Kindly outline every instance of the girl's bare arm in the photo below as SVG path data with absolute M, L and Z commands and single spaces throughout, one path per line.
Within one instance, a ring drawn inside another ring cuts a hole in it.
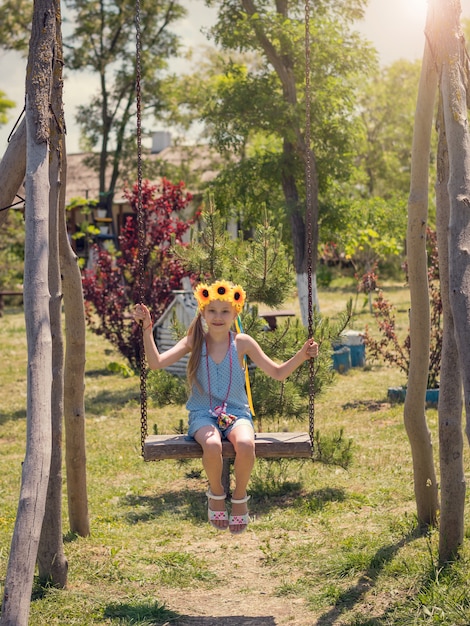
M 256 341 L 248 335 L 240 334 L 237 337 L 237 349 L 240 345 L 240 353 L 245 354 L 261 369 L 268 375 L 274 379 L 282 381 L 298 368 L 303 362 L 311 358 L 318 356 L 318 345 L 313 339 L 307 340 L 301 349 L 292 357 L 288 360 L 282 363 L 277 363 L 267 356 Z
M 142 322 L 144 347 L 147 363 L 150 369 L 162 369 L 170 366 L 177 362 L 184 356 L 191 351 L 190 339 L 186 336 L 169 349 L 161 353 L 158 350 L 154 340 L 152 329 L 152 322 L 149 310 L 145 305 L 140 304 L 135 306 L 134 315 L 134 320 Z

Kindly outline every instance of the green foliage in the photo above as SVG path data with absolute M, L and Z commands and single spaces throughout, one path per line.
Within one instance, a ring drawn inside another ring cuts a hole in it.
M 9 209 L 5 221 L 0 229 L 0 267 L 2 268 L 0 274 L 0 289 L 5 290 L 13 290 L 23 283 L 24 256 L 25 233 L 23 212 L 19 210 Z
M 161 407 L 172 404 L 180 405 L 185 404 L 187 397 L 187 387 L 184 379 L 179 378 L 163 370 L 149 370 L 147 378 L 147 389 L 149 396 L 155 406 Z
M 250 372 L 253 400 L 256 414 L 255 419 L 258 431 L 269 430 L 269 425 L 273 425 L 280 430 L 288 423 L 294 421 L 304 421 L 308 414 L 310 387 L 310 371 L 309 362 L 306 362 L 284 381 L 275 381 L 256 367 Z M 257 310 L 255 306 L 250 316 L 242 318 L 245 331 L 256 339 L 266 354 L 279 361 L 288 360 L 302 346 L 306 339 L 306 330 L 298 320 L 281 325 L 274 331 L 266 331 L 257 317 Z M 347 314 L 331 326 L 329 320 L 316 317 L 314 324 L 314 336 L 319 345 L 319 356 L 314 360 L 313 377 L 313 392 L 316 397 L 324 388 L 331 385 L 335 377 L 335 373 L 331 366 L 331 344 L 340 334 L 350 318 Z
M 120 373 L 124 377 L 130 377 L 135 375 L 135 371 L 126 364 L 114 361 L 107 364 L 107 369 L 111 372 L 116 372 Z
M 344 429 L 340 429 L 339 433 L 330 437 L 322 434 L 318 430 L 315 432 L 314 453 L 314 460 L 327 464 L 337 465 L 347 470 L 352 460 L 353 450 L 353 443 L 352 439 L 346 440 L 344 436 Z
M 325 261 L 348 262 L 352 265 L 358 281 L 362 275 L 376 267 L 382 269 L 399 263 L 404 251 L 404 243 L 406 238 L 407 216 L 403 199 L 396 197 L 385 199 L 376 197 L 351 200 L 345 199 L 336 206 L 338 210 L 333 220 L 327 220 L 322 223 L 321 233 L 324 243 L 320 248 L 320 255 Z
M 15 103 L 12 101 L 6 98 L 4 92 L 0 90 L 0 125 L 6 124 L 8 120 L 7 113 L 8 109 L 15 107 Z
M 82 219 L 78 220 L 78 223 L 73 224 L 74 231 L 72 235 L 75 245 L 77 251 L 89 251 L 94 243 L 96 237 L 100 232 L 99 228 L 93 223 L 92 211 L 97 207 L 98 201 L 93 199 L 89 199 L 79 196 L 77 196 L 70 199 L 69 203 L 65 207 L 67 212 L 74 214 L 73 211 L 79 211 Z M 78 262 L 82 270 L 86 263 L 86 256 L 79 256 Z
M 292 469 L 293 459 L 277 458 L 279 459 L 258 459 L 253 471 L 250 481 L 250 493 L 263 498 L 270 497 L 279 497 L 298 492 L 301 482 L 292 480 Z M 298 475 L 300 476 L 305 465 L 309 460 L 303 459 L 294 461 L 298 469 Z
M 226 229 L 226 221 L 217 210 L 211 196 L 209 196 L 206 208 L 201 215 L 201 224 L 198 230 L 192 232 L 191 242 L 189 246 L 174 246 L 175 253 L 184 265 L 187 272 L 197 276 L 202 280 L 213 280 L 223 278 L 243 285 L 247 293 L 247 301 L 263 303 L 269 306 L 278 306 L 289 296 L 294 284 L 293 274 L 279 231 L 270 224 L 270 215 L 264 210 L 263 222 L 258 224 L 252 238 L 246 240 L 241 237 L 232 239 Z
M 222 173 L 213 184 L 217 205 L 227 216 L 235 210 L 245 227 L 252 227 L 260 205 L 265 204 L 283 227 L 284 242 L 294 253 L 296 271 L 301 272 L 304 258 L 305 166 L 305 97 L 304 2 L 279 3 L 269 2 L 241 5 L 230 0 L 218 4 L 218 20 L 210 33 L 223 52 L 215 59 L 209 59 L 184 95 L 184 103 L 204 120 L 212 143 L 222 155 L 229 157 Z M 354 21 L 364 13 L 363 0 L 321 2 L 311 14 L 311 80 L 315 90 L 312 99 L 312 144 L 315 160 L 315 196 L 325 194 L 334 180 L 345 182 L 354 169 L 355 139 L 360 130 L 355 114 L 356 93 L 365 75 L 375 63 L 374 53 L 354 28 Z M 335 207 L 323 201 L 321 209 L 334 211 Z
M 2 0 L 0 7 L 0 40 L 2 43 L 2 48 L 8 50 L 16 50 L 23 53 L 27 51 L 30 39 L 33 10 L 33 4 L 28 0 Z
M 417 60 L 413 62 L 401 59 L 377 72 L 362 84 L 358 96 L 359 122 L 361 130 L 355 154 L 357 158 L 356 187 L 364 197 L 379 196 L 388 199 L 398 194 L 406 199 L 410 186 L 410 153 L 412 142 L 416 104 L 421 66 L 421 61 Z M 434 176 L 435 165 L 430 162 L 430 178 Z
M 167 623 L 177 617 L 176 613 L 167 609 L 165 605 L 161 604 L 157 601 L 149 601 L 147 602 L 137 602 L 121 603 L 113 602 L 108 605 L 104 611 L 103 617 L 115 620 L 119 620 L 119 623 L 126 624 L 138 624 L 141 626 L 151 626 L 157 623 Z
M 135 28 L 135 3 L 128 0 L 118 3 L 106 1 L 97 4 L 92 0 L 67 0 L 67 6 L 73 30 L 65 40 L 67 67 L 72 70 L 92 72 L 100 87 L 88 104 L 79 106 L 77 120 L 83 134 L 85 146 L 88 152 L 97 147 L 99 153 L 89 158 L 89 165 L 98 169 L 100 180 L 100 198 L 104 205 L 112 199 L 123 162 L 126 158 L 134 161 L 132 172 L 127 172 L 129 180 L 135 178 L 135 156 L 137 148 L 135 135 L 136 93 L 135 67 L 136 61 Z M 168 59 L 177 53 L 179 45 L 178 38 L 170 29 L 176 21 L 184 16 L 186 11 L 179 2 L 151 0 L 141 13 L 141 56 L 141 95 L 146 107 L 157 114 L 164 106 L 160 90 L 161 74 L 168 66 Z
M 400 338 L 396 326 L 396 317 L 394 305 L 386 299 L 382 290 L 378 289 L 373 304 L 374 315 L 380 335 L 378 339 L 368 326 L 364 335 L 365 345 L 372 358 L 384 361 L 397 367 L 407 376 L 409 371 L 411 338 L 409 332 L 404 339 Z M 428 384 L 428 389 L 437 389 L 439 385 L 443 335 L 442 320 L 442 302 L 440 292 L 438 254 L 436 233 L 428 226 L 427 233 L 428 259 L 428 287 L 430 303 L 430 346 Z

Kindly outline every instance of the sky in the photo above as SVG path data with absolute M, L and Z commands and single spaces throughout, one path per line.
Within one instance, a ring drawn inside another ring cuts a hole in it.
M 357 24 L 357 28 L 378 49 L 381 65 L 387 65 L 401 58 L 414 60 L 422 57 L 424 46 L 424 29 L 427 5 L 427 0 L 370 0 L 364 21 Z M 15 53 L 0 52 L 0 91 L 4 92 L 7 98 L 16 102 L 18 106 L 9 113 L 10 122 L 0 128 L 0 156 L 6 151 L 8 138 L 23 107 L 24 99 L 24 87 L 26 60 Z M 74 121 L 76 105 L 87 103 L 97 88 L 97 80 L 84 73 L 75 72 L 69 80 L 65 71 L 64 106 L 67 131 L 67 150 L 70 154 L 79 152 L 79 133 Z M 185 47 L 194 47 L 203 45 L 207 41 L 201 29 L 210 25 L 214 21 L 215 11 L 204 6 L 204 0 L 184 0 L 188 9 L 188 15 L 176 29 L 182 38 Z M 461 0 L 462 18 L 470 18 L 470 0 Z

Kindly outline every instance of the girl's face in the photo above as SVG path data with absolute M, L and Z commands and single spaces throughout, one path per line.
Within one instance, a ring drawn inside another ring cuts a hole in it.
M 216 330 L 229 330 L 233 322 L 237 315 L 236 309 L 231 304 L 231 303 L 218 300 L 213 300 L 203 310 L 202 315 L 208 326 L 209 333 L 211 329 Z

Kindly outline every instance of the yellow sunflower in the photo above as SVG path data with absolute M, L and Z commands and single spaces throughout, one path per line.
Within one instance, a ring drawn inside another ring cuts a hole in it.
M 232 289 L 232 304 L 237 309 L 237 313 L 241 313 L 246 299 L 246 294 L 243 288 L 239 285 L 234 285 Z
M 199 310 L 202 311 L 207 304 L 212 300 L 211 288 L 206 284 L 200 283 L 196 288 L 194 292 L 194 296 L 198 304 Z
M 218 300 L 230 302 L 232 301 L 232 288 L 229 282 L 223 280 L 219 280 L 212 284 L 210 288 L 211 294 L 211 300 Z

